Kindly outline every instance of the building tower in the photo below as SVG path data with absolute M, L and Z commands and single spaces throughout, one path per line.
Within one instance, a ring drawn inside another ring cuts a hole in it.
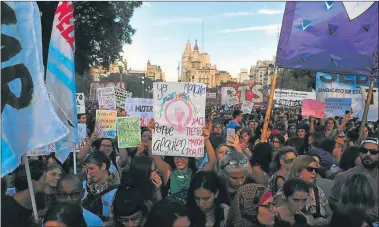
M 185 81 L 186 73 L 187 68 L 188 70 L 189 64 L 189 60 L 191 53 L 191 44 L 189 40 L 188 40 L 186 44 L 186 46 L 184 52 L 182 56 L 181 69 L 181 74 L 180 79 L 181 81 Z

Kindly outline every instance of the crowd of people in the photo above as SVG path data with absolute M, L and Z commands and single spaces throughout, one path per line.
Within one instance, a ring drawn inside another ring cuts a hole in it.
M 378 124 L 366 125 L 362 139 L 358 138 L 360 122 L 348 113 L 342 118 L 317 119 L 313 117 L 304 117 L 290 109 L 274 109 L 268 128 L 268 133 L 262 138 L 265 110 L 256 108 L 249 114 L 236 109 L 229 114 L 218 107 L 207 110 L 207 122 L 201 134 L 204 138 L 205 156 L 200 158 L 164 156 L 154 155 L 152 151 L 152 135 L 154 131 L 154 120 L 146 127 L 141 127 L 141 141 L 135 149 L 117 148 L 117 138 L 100 138 L 94 130 L 93 116 L 84 114 L 78 115 L 78 122 L 87 124 L 88 136 L 86 143 L 77 154 L 77 174 L 74 174 L 72 155 L 62 164 L 53 154 L 36 158 L 29 157 L 30 170 L 39 219 L 33 218 L 31 193 L 26 177 L 25 165 L 21 164 L 13 173 L 2 178 L 1 225 L 5 227 L 20 226 L 54 226 L 77 227 L 93 226 L 176 227 L 264 227 L 310 226 L 329 227 L 349 227 L 378 226 L 378 177 L 379 159 Z M 119 116 L 126 116 L 125 110 L 119 110 Z

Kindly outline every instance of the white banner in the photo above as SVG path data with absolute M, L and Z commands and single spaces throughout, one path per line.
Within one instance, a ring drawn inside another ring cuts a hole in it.
M 275 107 L 301 107 L 302 105 L 302 100 L 305 99 L 311 99 L 315 100 L 316 98 L 316 94 L 315 92 L 311 92 L 297 91 L 289 90 L 275 89 L 274 98 L 275 103 Z
M 76 100 L 77 110 L 77 114 L 84 114 L 85 112 L 85 97 L 84 93 L 76 93 Z
M 85 140 L 87 136 L 87 128 L 86 124 L 82 123 L 78 123 L 78 130 L 79 144 L 76 144 L 76 152 L 79 152 L 82 146 L 83 147 L 85 144 Z
M 158 82 L 153 83 L 153 107 L 155 123 L 155 129 L 153 135 L 153 155 L 177 156 L 194 157 L 204 157 L 204 140 L 202 134 L 202 130 L 205 124 L 205 116 L 206 88 L 205 84 L 195 83 Z
M 99 110 L 116 110 L 115 92 L 113 87 L 106 87 L 104 88 L 98 88 L 98 94 Z
M 36 149 L 32 151 L 28 152 L 27 151 L 27 156 L 39 156 L 48 155 L 52 153 L 52 152 L 56 152 L 55 143 L 51 143 L 53 144 L 50 144 L 46 146 L 39 148 Z

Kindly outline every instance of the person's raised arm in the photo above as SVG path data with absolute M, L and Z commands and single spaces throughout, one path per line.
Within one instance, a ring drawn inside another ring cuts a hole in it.
M 310 133 L 316 132 L 315 131 L 315 118 L 316 117 L 312 116 L 310 118 Z
M 338 126 L 338 130 L 341 131 L 343 131 L 346 125 L 350 119 L 351 115 L 351 111 L 349 111 L 345 116 L 343 122 Z
M 204 165 L 204 169 L 207 170 L 213 170 L 215 165 L 216 165 L 217 161 L 215 152 L 209 138 L 210 136 L 210 132 L 206 129 L 204 129 L 203 132 L 205 147 L 206 151 L 208 155 L 208 162 Z
M 208 128 L 209 132 L 212 132 L 213 128 L 213 122 L 215 115 L 216 115 L 214 111 L 212 111 L 209 116 L 208 121 Z
M 98 138 L 98 134 L 95 132 L 93 132 L 89 140 L 80 150 L 77 157 L 79 162 L 83 165 L 84 165 L 86 156 L 90 153 L 91 153 L 91 147 L 94 141 L 95 142 Z

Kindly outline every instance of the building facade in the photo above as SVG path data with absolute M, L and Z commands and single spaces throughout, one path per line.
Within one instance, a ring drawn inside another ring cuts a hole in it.
M 238 73 L 237 80 L 237 82 L 242 83 L 246 82 L 250 80 L 249 75 L 249 71 L 246 69 L 241 69 L 240 73 Z
M 230 74 L 224 71 L 218 71 L 216 65 L 212 65 L 210 61 L 210 56 L 206 53 L 200 53 L 196 40 L 193 50 L 191 50 L 191 45 L 190 41 L 187 41 L 186 46 L 184 52 L 182 56 L 180 77 L 180 81 L 199 83 L 204 83 L 208 88 L 212 88 L 217 86 L 222 81 L 226 82 L 230 80 Z
M 250 76 L 249 74 L 250 81 L 258 83 L 262 83 L 263 85 L 267 85 L 271 84 L 272 76 L 271 70 L 272 70 L 275 63 L 275 60 L 274 62 L 275 56 L 274 58 L 273 60 L 258 60 L 255 66 L 251 66 L 250 71 Z
M 165 81 L 165 74 L 162 70 L 160 66 L 156 65 L 152 65 L 149 60 L 147 63 L 147 77 L 154 81 L 159 80 Z

